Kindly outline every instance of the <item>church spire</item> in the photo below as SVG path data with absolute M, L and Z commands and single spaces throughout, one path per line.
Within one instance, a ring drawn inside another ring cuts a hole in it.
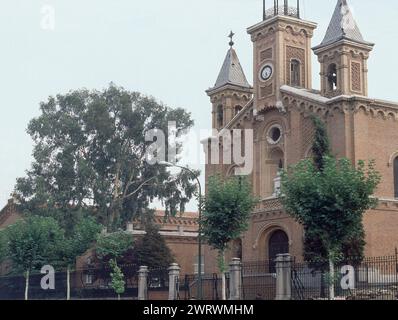
M 316 49 L 335 43 L 341 40 L 348 40 L 362 44 L 369 45 L 371 44 L 364 40 L 361 32 L 352 14 L 349 6 L 346 0 L 338 0 L 336 7 L 328 28 L 325 36 L 322 42 Z
M 229 35 L 230 40 L 229 44 L 230 48 L 228 51 L 221 69 L 214 87 L 207 91 L 212 91 L 220 88 L 227 85 L 231 85 L 246 89 L 250 89 L 252 88 L 248 82 L 243 70 L 236 52 L 233 47 L 234 44 L 233 39 L 234 34 L 232 31 Z
M 313 49 L 321 65 L 321 94 L 329 98 L 341 95 L 356 95 L 367 96 L 368 90 L 368 85 L 367 72 L 368 74 L 367 62 L 369 55 L 373 48 L 374 44 L 365 41 L 353 16 L 346 0 L 338 0 L 336 7 L 324 39 L 321 44 Z
M 234 33 L 231 31 L 228 38 L 230 38 L 229 45 L 230 47 L 228 51 L 214 87 L 210 88 L 206 92 L 210 98 L 212 105 L 212 128 L 219 130 L 225 127 L 248 103 L 252 97 L 253 93 L 253 89 L 248 82 L 235 50 L 234 49 L 234 40 L 233 42 Z

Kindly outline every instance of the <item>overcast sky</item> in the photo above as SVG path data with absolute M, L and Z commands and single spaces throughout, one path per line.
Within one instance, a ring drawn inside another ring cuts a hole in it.
M 32 141 L 25 131 L 29 120 L 39 115 L 39 102 L 52 95 L 83 87 L 101 89 L 111 82 L 129 89 L 151 95 L 172 107 L 183 107 L 191 112 L 196 124 L 196 131 L 210 127 L 210 102 L 204 91 L 214 84 L 228 47 L 227 35 L 231 29 L 235 32 L 235 47 L 248 79 L 252 82 L 252 44 L 245 29 L 261 20 L 262 0 L 139 0 L 0 0 L 0 86 L 1 90 L 0 161 L 0 208 L 4 205 L 13 189 L 16 178 L 24 175 L 31 163 Z M 360 28 L 366 40 L 377 43 L 369 62 L 369 96 L 398 102 L 397 76 L 398 64 L 397 56 L 398 0 L 349 0 L 350 4 Z M 319 24 L 313 40 L 313 45 L 321 43 L 337 0 L 302 0 L 303 17 Z M 314 56 L 314 87 L 319 88 L 319 66 Z M 54 28 L 51 20 L 44 19 L 44 15 L 55 11 Z M 193 202 L 188 209 L 196 210 Z

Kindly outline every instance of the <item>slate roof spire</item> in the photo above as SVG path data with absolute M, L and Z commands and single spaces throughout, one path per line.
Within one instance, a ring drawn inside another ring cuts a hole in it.
M 232 85 L 244 88 L 251 89 L 252 87 L 248 82 L 243 70 L 236 52 L 233 47 L 234 43 L 232 38 L 234 34 L 232 31 L 228 37 L 232 39 L 229 44 L 230 48 L 228 51 L 214 87 L 207 91 L 212 91 L 220 88 L 226 85 Z
M 323 47 L 342 40 L 348 40 L 356 42 L 361 44 L 370 45 L 371 43 L 365 41 L 359 28 L 353 16 L 349 6 L 346 0 L 338 0 L 336 7 L 328 28 L 325 36 L 322 42 L 317 48 Z

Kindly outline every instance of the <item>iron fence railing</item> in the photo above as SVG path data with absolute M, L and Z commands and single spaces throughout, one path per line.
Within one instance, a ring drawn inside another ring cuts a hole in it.
M 88 266 L 82 269 L 72 270 L 70 273 L 70 293 L 71 299 L 113 299 L 118 297 L 111 286 L 111 270 L 109 266 L 104 265 L 102 266 Z M 28 295 L 29 299 L 36 300 L 50 299 L 57 300 L 62 300 L 67 298 L 67 274 L 66 270 L 56 271 L 54 277 L 54 289 L 43 290 L 41 283 L 44 275 L 37 271 L 31 271 L 29 277 Z M 0 300 L 23 300 L 25 296 L 26 276 L 20 273 L 18 274 L 11 274 L 0 277 Z M 138 293 L 138 269 L 136 265 L 130 264 L 119 265 L 124 275 L 126 283 L 126 290 L 122 297 L 134 299 Z
M 275 262 L 272 260 L 266 260 L 264 261 L 253 261 L 249 262 L 247 261 L 242 264 L 242 282 L 241 280 L 242 288 L 241 290 L 242 294 L 242 298 L 245 300 L 274 300 L 276 295 L 276 277 Z
M 292 298 L 299 300 L 329 299 L 329 287 L 333 284 L 334 288 L 335 298 L 339 299 L 356 300 L 394 300 L 398 299 L 398 255 L 393 256 L 364 258 L 364 259 L 357 258 L 349 259 L 342 261 L 335 265 L 334 275 L 332 275 L 327 267 L 319 268 L 320 263 L 299 263 L 293 262 L 292 267 Z M 327 265 L 326 261 L 323 265 Z
M 330 273 L 327 261 L 310 263 L 306 262 L 290 261 L 283 261 L 282 268 L 289 268 L 287 272 L 291 274 L 291 298 L 295 300 L 308 300 L 329 299 L 329 288 L 333 284 L 336 299 L 357 300 L 398 300 L 398 251 L 394 256 L 347 259 L 336 264 L 334 275 Z M 243 300 L 274 300 L 276 296 L 277 271 L 285 274 L 286 269 L 278 270 L 274 261 L 269 260 L 261 261 L 246 261 L 242 263 L 241 293 Z M 73 270 L 70 274 L 70 291 L 72 299 L 116 299 L 117 295 L 111 287 L 111 270 L 107 264 L 100 266 L 91 265 L 83 269 Z M 63 270 L 55 272 L 55 290 L 43 290 L 41 283 L 44 275 L 37 271 L 31 271 L 29 278 L 29 299 L 66 299 L 67 287 L 67 273 Z M 0 276 L 0 300 L 24 300 L 26 278 L 21 274 Z M 168 297 L 169 289 L 169 273 L 167 269 L 149 269 L 147 286 L 149 299 L 163 299 Z M 202 296 L 204 300 L 222 300 L 222 277 L 218 274 L 202 274 Z M 198 275 L 181 275 L 175 287 L 177 299 L 193 300 L 197 299 L 198 281 Z M 132 264 L 120 265 L 126 281 L 126 291 L 121 298 L 136 299 L 138 295 L 138 267 Z M 230 274 L 226 273 L 226 298 L 230 296 Z
M 202 284 L 202 300 L 222 300 L 222 279 L 221 275 L 215 273 L 213 274 L 203 274 L 201 278 Z M 198 275 L 185 275 L 183 282 L 180 282 L 180 298 L 187 300 L 193 300 L 197 299 Z M 230 274 L 225 272 L 226 299 L 228 299 L 230 292 Z M 184 294 L 181 293 L 184 292 Z

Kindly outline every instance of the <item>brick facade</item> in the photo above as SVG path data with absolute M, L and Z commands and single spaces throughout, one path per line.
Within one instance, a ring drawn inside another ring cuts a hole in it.
M 339 35 L 328 34 L 323 43 L 314 49 L 321 67 L 321 91 L 312 90 L 311 39 L 317 24 L 294 17 L 279 14 L 248 28 L 253 44 L 254 87 L 253 98 L 243 109 L 239 115 L 226 124 L 224 130 L 249 129 L 254 131 L 254 168 L 250 176 L 253 186 L 253 193 L 262 200 L 253 213 L 248 231 L 242 235 L 242 254 L 244 260 L 270 259 L 270 239 L 275 231 L 284 231 L 288 238 L 288 252 L 301 260 L 303 253 L 303 228 L 286 213 L 274 193 L 274 183 L 277 173 L 275 166 L 278 160 L 283 163 L 284 168 L 310 156 L 314 129 L 309 115 L 316 114 L 326 122 L 334 156 L 350 158 L 354 164 L 360 160 L 376 160 L 376 168 L 382 175 L 382 181 L 376 193 L 380 201 L 377 208 L 366 212 L 363 220 L 366 233 L 366 243 L 365 255 L 370 256 L 392 255 L 398 244 L 398 199 L 394 199 L 394 161 L 398 154 L 398 104 L 367 98 L 367 62 L 373 44 L 364 41 L 360 33 Z M 207 164 L 206 169 L 206 179 L 217 172 L 226 176 L 231 175 L 233 165 L 223 165 Z M 300 75 L 301 87 L 291 86 L 290 67 L 292 59 L 300 61 Z M 266 82 L 258 76 L 265 63 L 274 66 L 274 74 Z M 275 126 L 282 129 L 282 138 L 276 143 L 270 143 L 269 135 L 270 129 Z M 337 23 L 340 12 L 338 6 L 331 23 Z M 264 94 L 266 85 L 275 87 L 275 92 Z M 336 71 L 331 74 L 327 69 Z

